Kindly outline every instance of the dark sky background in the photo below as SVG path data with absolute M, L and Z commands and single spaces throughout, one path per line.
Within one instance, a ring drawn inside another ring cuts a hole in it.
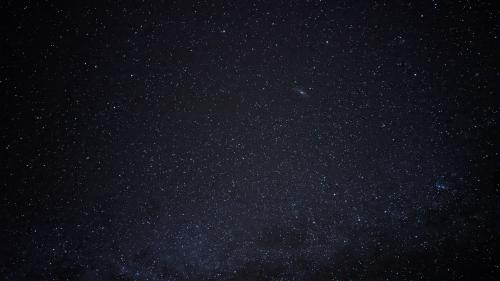
M 500 269 L 499 103 L 500 77 L 500 9 L 497 1 L 45 1 L 9 1 L 1 1 L 0 108 L 2 131 L 0 138 L 0 280 L 342 280 L 497 280 Z

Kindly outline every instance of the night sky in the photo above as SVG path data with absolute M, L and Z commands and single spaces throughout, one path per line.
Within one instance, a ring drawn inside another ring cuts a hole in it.
M 493 1 L 150 1 L 1 1 L 0 52 L 0 112 L 2 128 L 0 139 L 0 280 L 79 280 L 83 281 L 204 280 L 497 280 L 500 270 L 500 2 Z

